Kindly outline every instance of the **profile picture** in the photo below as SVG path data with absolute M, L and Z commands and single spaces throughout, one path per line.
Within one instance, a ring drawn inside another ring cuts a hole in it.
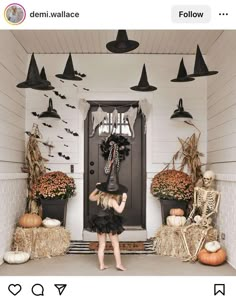
M 4 13 L 6 21 L 12 25 L 17 25 L 21 24 L 24 20 L 26 16 L 26 12 L 23 6 L 17 3 L 12 3 L 6 7 Z

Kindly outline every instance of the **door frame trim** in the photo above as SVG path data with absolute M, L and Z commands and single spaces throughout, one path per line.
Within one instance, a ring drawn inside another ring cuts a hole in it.
M 90 104 L 90 108 L 88 112 L 86 120 L 84 122 L 84 181 L 84 211 L 83 216 L 84 214 L 83 226 L 86 230 L 85 221 L 88 217 L 88 203 L 89 199 L 88 198 L 89 194 L 87 181 L 88 183 L 89 170 L 88 153 L 89 131 L 89 114 L 92 107 L 101 106 L 99 107 L 108 106 L 113 106 L 118 107 L 123 105 L 128 106 L 138 107 L 138 101 L 121 101 L 117 100 L 101 101 L 89 100 L 91 101 L 86 101 Z M 143 117 L 141 119 L 141 135 L 142 155 L 144 156 L 142 160 L 142 167 L 141 165 L 142 171 L 141 175 L 142 185 L 142 194 L 141 211 L 142 217 L 141 215 L 142 228 L 146 230 L 146 134 L 144 133 L 145 129 L 145 121 Z

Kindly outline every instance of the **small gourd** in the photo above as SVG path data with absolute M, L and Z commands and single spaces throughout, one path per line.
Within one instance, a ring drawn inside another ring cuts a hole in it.
M 170 215 L 173 216 L 184 216 L 184 210 L 180 208 L 173 208 L 171 209 L 170 210 Z
M 199 223 L 202 219 L 203 218 L 199 215 L 197 215 L 194 217 L 194 221 L 197 223 Z
M 211 253 L 218 251 L 221 247 L 220 243 L 217 241 L 213 241 L 211 242 L 207 242 L 204 247 L 205 247 L 205 249 L 209 252 L 213 252 Z
M 29 260 L 30 256 L 30 254 L 26 252 L 20 251 L 9 251 L 5 253 L 3 258 L 5 262 L 9 263 L 10 264 L 19 264 L 24 263 Z
M 176 226 L 174 227 L 183 226 L 186 222 L 186 218 L 183 216 L 168 216 L 167 219 L 167 225 L 170 226 Z
M 220 248 L 218 251 L 214 252 L 209 252 L 205 249 L 203 248 L 198 254 L 198 260 L 202 263 L 208 265 L 210 265 L 215 266 L 220 265 L 225 262 L 226 258 L 226 253 L 224 249 Z
M 41 217 L 39 215 L 35 214 L 30 214 L 29 212 L 29 214 L 27 213 L 20 217 L 19 222 L 18 222 L 21 227 L 30 228 L 35 227 L 39 227 L 41 225 L 42 221 Z
M 42 222 L 44 227 L 50 228 L 57 227 L 61 225 L 61 222 L 58 220 L 57 219 L 45 218 Z

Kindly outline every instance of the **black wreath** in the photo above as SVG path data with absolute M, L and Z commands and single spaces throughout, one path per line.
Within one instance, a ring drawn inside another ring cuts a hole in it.
M 125 157 L 129 155 L 130 148 L 129 150 L 128 145 L 129 147 L 130 143 L 127 138 L 123 137 L 125 136 L 114 134 L 113 134 L 109 136 L 109 137 L 102 141 L 102 143 L 100 146 L 101 152 L 102 150 L 102 156 L 103 156 L 105 160 L 107 160 L 109 156 L 111 145 L 112 147 L 112 143 L 116 143 L 118 146 L 119 160 L 121 161 L 125 159 Z

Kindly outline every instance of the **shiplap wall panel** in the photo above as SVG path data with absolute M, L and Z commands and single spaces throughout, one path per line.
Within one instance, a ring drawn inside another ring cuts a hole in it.
M 20 82 L 24 81 L 26 77 L 28 60 L 28 55 L 20 44 L 15 38 L 11 32 L 7 31 L 1 31 L 0 34 L 1 39 L 0 52 L 0 137 L 1 135 L 0 144 L 0 173 L 8 172 L 13 173 L 21 172 L 19 171 L 24 162 L 25 150 L 24 138 L 25 122 L 25 93 L 24 89 L 19 89 L 15 86 Z
M 236 31 L 225 31 L 210 49 L 207 56 L 208 65 L 219 71 L 219 74 L 208 78 L 208 129 L 208 161 L 213 170 L 219 173 L 228 173 L 235 174 L 236 172 L 235 166 L 236 160 L 236 144 L 235 140 L 236 134 L 236 72 L 236 42 L 235 44 L 236 35 Z
M 147 139 L 147 169 L 154 172 L 158 171 L 171 160 L 172 156 L 179 148 L 178 138 L 187 138 L 197 131 L 194 127 L 183 123 L 170 120 L 170 116 L 176 108 L 180 98 L 183 98 L 185 110 L 190 112 L 194 118 L 193 123 L 202 131 L 199 148 L 205 155 L 202 162 L 206 162 L 206 78 L 199 78 L 189 83 L 173 83 L 169 81 L 176 77 L 182 56 L 174 55 L 142 55 L 136 56 L 128 54 L 124 55 L 76 55 L 72 55 L 74 66 L 79 72 L 84 72 L 87 76 L 80 82 L 64 81 L 64 84 L 54 75 L 63 72 L 68 55 L 50 55 L 35 55 L 39 67 L 45 66 L 48 79 L 60 94 L 65 95 L 67 99 L 61 99 L 55 95 L 53 91 L 44 91 L 27 90 L 27 104 L 26 111 L 27 117 L 26 130 L 30 131 L 34 122 L 38 124 L 44 140 L 52 143 L 56 147 L 51 150 L 51 158 L 47 148 L 41 144 L 40 148 L 45 158 L 49 159 L 47 167 L 54 170 L 70 171 L 70 165 L 74 164 L 75 172 L 83 172 L 84 144 L 83 138 L 84 132 L 83 123 L 78 108 L 79 97 L 94 101 L 105 100 L 129 100 L 134 101 L 146 98 L 152 106 L 152 112 L 148 120 Z M 131 92 L 130 87 L 138 84 L 144 62 L 146 65 L 149 83 L 158 87 L 157 91 L 149 93 Z M 53 100 L 53 106 L 67 124 L 60 121 L 52 123 L 51 120 L 41 120 L 32 115 L 33 111 L 40 113 L 48 108 L 48 101 L 50 96 Z M 194 56 L 184 56 L 186 67 L 189 71 L 193 69 L 194 61 Z M 96 37 L 91 34 L 89 39 L 84 39 L 85 46 L 89 48 Z M 65 127 L 78 133 L 78 138 L 66 132 Z M 61 151 L 63 155 L 70 156 L 70 160 L 66 160 L 57 154 Z M 74 105 L 76 109 L 68 108 L 66 104 Z M 52 128 L 43 126 L 43 122 L 53 126 Z M 84 87 L 90 90 L 85 92 Z M 78 87 L 73 86 L 74 82 Z M 57 137 L 62 136 L 63 140 Z M 63 145 L 68 144 L 69 148 Z M 88 37 L 84 34 L 84 38 Z

